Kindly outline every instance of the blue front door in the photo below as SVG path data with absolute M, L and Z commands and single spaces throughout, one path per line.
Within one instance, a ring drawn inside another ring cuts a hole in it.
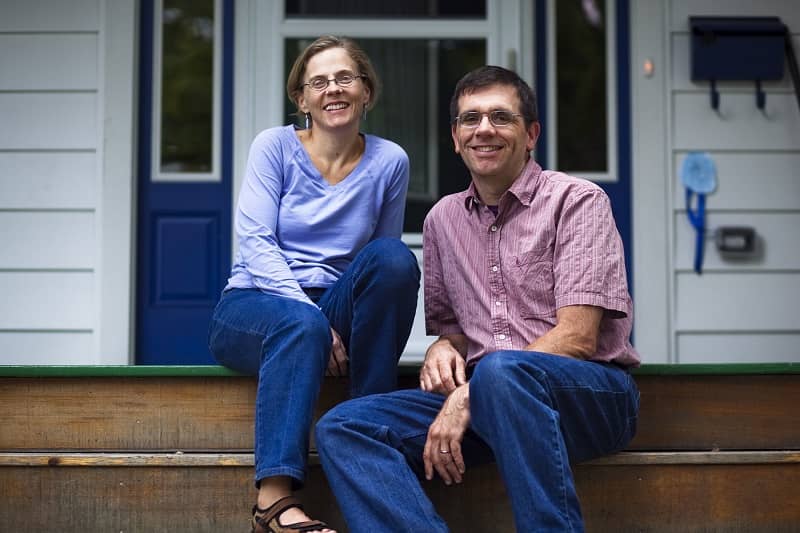
M 214 363 L 205 342 L 209 320 L 230 269 L 231 247 L 231 185 L 232 1 L 146 0 L 141 4 L 140 107 L 137 243 L 137 295 L 135 352 L 137 364 L 205 364 Z

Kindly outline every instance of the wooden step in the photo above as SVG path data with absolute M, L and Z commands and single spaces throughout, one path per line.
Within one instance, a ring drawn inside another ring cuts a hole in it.
M 252 484 L 253 456 L 247 453 L 24 453 L 0 453 L 0 531 L 31 531 L 46 527 L 57 516 L 59 532 L 130 531 L 210 532 L 246 531 L 246 520 L 255 494 Z M 646 531 L 663 532 L 688 531 L 795 531 L 800 521 L 800 505 L 795 495 L 800 478 L 800 453 L 793 451 L 764 452 L 626 452 L 573 467 L 588 532 Z M 467 470 L 464 484 L 448 487 L 437 481 L 425 483 L 426 491 L 454 532 L 514 531 L 506 492 L 492 464 Z M 323 518 L 342 532 L 347 531 L 316 459 L 312 456 L 307 487 L 301 496 L 312 514 Z
M 70 449 L 77 450 L 251 450 L 253 446 L 253 408 L 255 401 L 256 381 L 219 367 L 88 367 L 51 369 L 23 367 L 0 367 L 0 420 L 4 421 L 0 437 L 0 450 Z M 668 365 L 647 365 L 634 374 L 641 393 L 639 426 L 630 450 L 760 450 L 800 449 L 800 365 L 687 365 L 679 371 Z M 347 397 L 347 380 L 326 377 L 316 416 Z M 400 386 L 408 388 L 417 386 L 416 369 L 401 369 Z
M 90 367 L 64 368 L 0 367 L 0 532 L 50 530 L 85 532 L 182 531 L 205 532 L 248 531 L 247 520 L 255 493 L 253 486 L 253 411 L 256 381 L 219 367 Z M 800 500 L 796 495 L 800 472 L 800 365 L 690 365 L 686 366 L 648 365 L 634 372 L 642 395 L 638 434 L 627 452 L 573 466 L 588 531 L 797 531 L 800 520 Z M 427 492 L 454 532 L 513 531 L 508 499 L 494 465 L 469 469 L 464 484 L 447 488 L 439 481 L 425 483 Z M 346 532 L 316 457 L 312 453 L 307 484 L 302 496 L 310 512 Z M 324 384 L 317 416 L 347 397 L 347 381 L 329 377 Z M 417 386 L 416 369 L 400 369 L 401 387 Z

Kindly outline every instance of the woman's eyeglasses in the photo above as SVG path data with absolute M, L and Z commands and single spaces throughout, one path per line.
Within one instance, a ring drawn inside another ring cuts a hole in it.
M 482 121 L 484 116 L 488 116 L 490 123 L 496 127 L 506 127 L 515 122 L 515 118 L 522 115 L 506 110 L 499 109 L 484 113 L 476 111 L 468 111 L 463 113 L 456 118 L 457 125 L 467 128 L 477 128 Z
M 366 76 L 353 74 L 354 73 L 341 73 L 332 78 L 327 78 L 320 76 L 312 78 L 307 82 L 301 85 L 301 87 L 309 86 L 312 89 L 318 92 L 321 92 L 327 89 L 328 85 L 332 82 L 336 83 L 337 86 L 342 87 L 350 87 L 357 78 L 366 79 Z

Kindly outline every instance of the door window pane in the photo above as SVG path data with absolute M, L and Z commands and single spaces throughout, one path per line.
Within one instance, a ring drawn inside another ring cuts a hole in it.
M 393 17 L 416 18 L 486 18 L 486 0 L 440 0 L 432 2 L 428 0 L 382 1 L 370 0 L 286 0 L 286 17 L 308 17 L 345 18 L 368 17 L 374 18 Z
M 449 105 L 455 84 L 465 73 L 486 63 L 486 44 L 484 39 L 356 39 L 369 56 L 382 82 L 383 88 L 380 98 L 362 126 L 362 131 L 389 139 L 401 145 L 410 157 L 411 169 L 405 232 L 421 232 L 424 217 L 435 201 L 443 195 L 465 189 L 469 182 L 469 176 L 459 156 L 454 153 L 450 132 Z M 294 60 L 313 39 L 286 39 L 285 73 L 287 74 Z M 296 106 L 287 99 L 285 111 L 286 124 L 295 122 Z
M 158 169 L 161 173 L 209 173 L 213 171 L 214 127 L 214 72 L 215 0 L 163 0 L 161 16 L 160 99 L 160 133 Z
M 565 171 L 590 172 L 608 172 L 608 135 L 606 33 L 606 6 L 604 0 L 588 0 L 584 1 L 553 2 L 556 24 L 556 50 L 557 143 L 557 167 Z

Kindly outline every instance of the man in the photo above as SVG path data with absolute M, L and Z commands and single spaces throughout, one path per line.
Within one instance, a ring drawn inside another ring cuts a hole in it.
M 424 269 L 426 325 L 429 334 L 440 336 L 427 350 L 418 389 L 365 397 L 338 405 L 317 424 L 317 441 L 322 463 L 351 532 L 448 531 L 422 489 L 419 478 L 439 476 L 447 484 L 462 482 L 470 465 L 495 461 L 510 498 L 517 531 L 583 531 L 583 522 L 569 464 L 612 453 L 625 447 L 635 433 L 639 393 L 626 369 L 639 364 L 639 356 L 629 342 L 632 314 L 621 243 L 605 193 L 593 183 L 552 171 L 544 171 L 530 156 L 540 133 L 534 92 L 513 71 L 487 65 L 468 74 L 457 84 L 450 108 L 454 144 L 473 178 L 467 191 L 442 198 L 429 213 L 424 224 Z

